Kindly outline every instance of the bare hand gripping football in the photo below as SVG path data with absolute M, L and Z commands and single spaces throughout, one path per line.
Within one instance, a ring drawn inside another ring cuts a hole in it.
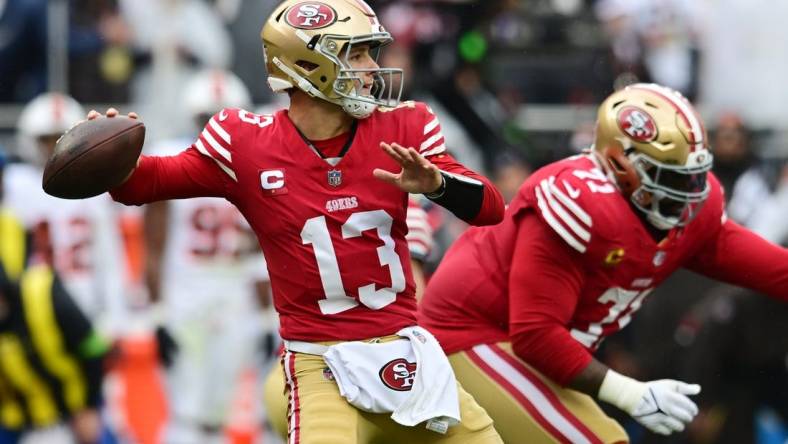
M 101 194 L 121 184 L 135 168 L 144 143 L 145 127 L 133 112 L 127 116 L 118 116 L 117 110 L 109 109 L 105 117 L 94 111 L 88 114 L 88 119 L 79 123 L 66 132 L 58 141 L 54 153 L 45 166 L 42 183 L 43 189 L 52 196 L 68 199 L 83 199 Z

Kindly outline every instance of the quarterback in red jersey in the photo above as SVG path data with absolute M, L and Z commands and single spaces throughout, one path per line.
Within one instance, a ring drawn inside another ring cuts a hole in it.
M 599 108 L 595 145 L 590 152 L 555 162 L 536 172 L 523 184 L 499 226 L 469 229 L 451 248 L 428 285 L 420 310 L 420 322 L 436 335 L 449 356 L 458 378 L 493 418 L 505 442 L 516 442 L 518 436 L 529 436 L 528 442 L 627 442 L 627 435 L 617 423 L 605 415 L 588 394 L 621 408 L 652 431 L 666 435 L 683 430 L 698 411 L 690 396 L 699 393 L 700 386 L 673 380 L 641 382 L 615 372 L 591 357 L 604 338 L 626 326 L 652 290 L 682 266 L 716 279 L 751 288 L 784 300 L 788 294 L 788 250 L 773 245 L 726 218 L 722 188 L 710 171 L 712 160 L 702 122 L 688 101 L 674 91 L 652 84 L 635 84 L 613 94 Z
M 445 355 L 421 351 L 411 371 L 394 373 L 385 381 L 380 381 L 396 359 L 407 359 L 404 355 L 385 355 L 410 337 L 408 356 L 418 347 L 439 347 L 428 331 L 416 327 L 416 302 L 405 235 L 408 193 L 421 193 L 475 226 L 500 222 L 503 215 L 503 198 L 488 180 L 459 164 L 447 153 L 438 119 L 424 103 L 399 102 L 399 95 L 385 81 L 401 71 L 377 66 L 373 52 L 393 39 L 363 0 L 286 1 L 279 5 L 265 24 L 261 33 L 271 89 L 290 94 L 290 108 L 270 115 L 256 115 L 240 109 L 224 109 L 212 117 L 193 146 L 174 157 L 142 157 L 134 173 L 111 195 L 121 203 L 138 205 L 159 200 L 206 196 L 223 197 L 237 206 L 256 233 L 267 261 L 286 351 L 284 361 L 289 400 L 289 442 L 331 442 L 352 443 L 375 439 L 378 432 L 395 441 L 456 443 L 501 442 L 488 415 L 456 383 Z M 374 393 L 375 405 L 362 412 L 336 373 L 355 369 L 326 367 L 330 348 L 337 362 L 353 361 L 353 353 L 379 358 L 382 366 L 352 390 Z M 368 415 L 374 417 L 377 432 L 366 431 L 357 425 Z M 402 401 L 395 392 L 412 390 L 413 400 Z M 415 372 L 422 364 L 449 372 Z M 427 421 L 427 429 L 407 426 Z M 387 404 L 383 407 L 377 395 L 385 396 Z M 370 346 L 358 353 L 358 343 Z M 333 347 L 353 342 L 352 347 Z M 408 388 L 399 387 L 404 377 Z M 424 401 L 433 408 L 422 410 Z

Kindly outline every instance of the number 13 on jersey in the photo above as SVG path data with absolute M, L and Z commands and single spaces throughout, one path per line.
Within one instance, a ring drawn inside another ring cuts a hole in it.
M 311 218 L 306 221 L 301 232 L 302 244 L 312 244 L 317 263 L 325 298 L 318 301 L 322 314 L 336 314 L 358 306 L 359 302 L 374 310 L 380 309 L 394 302 L 397 294 L 405 289 L 406 281 L 402 264 L 399 256 L 395 250 L 395 243 L 391 235 L 393 218 L 383 210 L 376 210 L 353 213 L 342 226 L 342 241 L 351 242 L 365 231 L 374 229 L 383 244 L 376 249 L 381 266 L 388 266 L 391 280 L 391 287 L 376 289 L 374 282 L 358 288 L 359 301 L 348 296 L 343 285 L 338 262 L 326 221 L 325 215 Z

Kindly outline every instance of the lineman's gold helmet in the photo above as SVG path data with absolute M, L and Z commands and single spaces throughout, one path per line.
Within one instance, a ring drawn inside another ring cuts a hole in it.
M 615 180 L 621 190 L 637 208 L 645 213 L 650 223 L 661 230 L 685 225 L 695 217 L 710 191 L 705 175 L 712 167 L 713 157 L 708 146 L 707 135 L 701 119 L 689 101 L 676 91 L 654 84 L 634 84 L 614 93 L 603 102 L 598 112 L 595 152 L 600 156 L 607 171 Z
M 268 82 L 273 91 L 277 92 L 296 87 L 310 95 L 341 106 L 349 114 L 358 118 L 368 117 L 378 106 L 397 106 L 402 90 L 393 91 L 391 77 L 403 74 L 400 69 L 383 68 L 371 69 L 352 69 L 347 58 L 353 45 L 367 44 L 374 49 L 392 42 L 393 38 L 380 24 L 374 11 L 362 0 L 324 0 L 320 1 L 286 0 L 277 7 L 264 25 L 261 34 L 269 77 Z M 361 73 L 371 73 L 375 79 L 371 95 L 358 94 L 363 84 Z

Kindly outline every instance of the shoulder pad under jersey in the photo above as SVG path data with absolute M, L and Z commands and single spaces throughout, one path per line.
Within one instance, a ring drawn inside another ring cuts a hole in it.
M 621 206 L 624 201 L 618 189 L 607 177 L 603 171 L 590 162 L 575 162 L 570 159 L 559 162 L 539 176 L 532 184 L 535 203 L 535 210 L 542 220 L 563 240 L 571 247 L 581 253 L 585 253 L 594 239 L 606 227 L 611 226 L 611 215 L 621 210 Z
M 445 140 L 438 117 L 433 112 L 431 108 L 425 103 L 416 101 L 406 101 L 393 108 L 383 107 L 378 108 L 379 116 L 384 118 L 403 119 L 407 120 L 404 125 L 397 125 L 407 127 L 413 136 L 413 146 L 421 155 L 426 157 L 443 153 L 446 151 Z
M 242 109 L 226 108 L 213 115 L 204 128 L 194 146 L 202 154 L 212 159 L 233 181 L 237 181 L 237 176 L 233 164 L 233 153 L 242 147 L 240 140 L 246 131 L 258 131 L 273 123 L 274 117 L 270 115 L 258 115 Z

